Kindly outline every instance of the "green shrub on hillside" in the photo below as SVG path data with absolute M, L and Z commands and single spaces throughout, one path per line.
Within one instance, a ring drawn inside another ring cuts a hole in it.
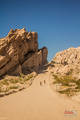
M 77 80 L 77 79 L 72 77 L 72 75 L 59 76 L 59 75 L 55 75 L 55 74 L 53 74 L 54 81 L 53 84 L 59 84 L 65 88 L 67 89 L 59 89 L 58 92 L 63 94 L 66 94 L 67 96 L 71 96 L 74 95 L 76 92 L 80 92 L 80 79 Z M 67 88 L 66 88 L 67 87 Z

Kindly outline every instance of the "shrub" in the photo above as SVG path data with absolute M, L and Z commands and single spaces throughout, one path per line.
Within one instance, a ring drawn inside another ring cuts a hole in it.
M 8 88 L 13 89 L 18 89 L 19 86 L 11 86 Z
M 60 83 L 65 86 L 66 86 L 70 85 L 68 84 L 75 81 L 74 77 L 73 79 L 71 75 L 61 76 L 60 77 L 57 75 L 53 75 L 54 79 L 55 79 L 54 83 Z
M 75 95 L 73 94 L 80 91 L 80 78 L 78 81 L 77 79 L 72 77 L 71 75 L 67 75 L 63 76 L 55 75 L 53 73 L 54 80 L 53 84 L 60 84 L 65 87 L 67 86 L 67 89 L 62 89 L 61 91 L 61 89 L 57 92 L 64 94 L 66 94 L 68 96 Z M 70 85 L 70 83 L 71 83 L 71 84 Z M 73 88 L 73 86 L 74 86 L 74 87 Z
M 12 82 L 13 84 L 18 83 L 18 80 L 16 79 L 11 79 L 9 80 L 11 84 Z
M 5 85 L 9 85 L 9 81 L 6 79 L 4 79 L 0 81 L 0 84 Z

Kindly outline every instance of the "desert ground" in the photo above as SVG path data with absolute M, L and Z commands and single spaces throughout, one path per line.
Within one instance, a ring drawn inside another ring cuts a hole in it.
M 80 120 L 80 103 L 67 97 L 59 95 L 59 94 L 51 89 L 50 84 L 50 73 L 51 72 L 47 71 L 39 74 L 38 75 L 34 80 L 32 85 L 28 88 L 24 90 L 7 96 L 0 98 L 0 120 Z M 64 115 L 65 111 L 74 111 L 74 114 L 65 114 Z M 45 83 L 44 81 L 45 79 Z

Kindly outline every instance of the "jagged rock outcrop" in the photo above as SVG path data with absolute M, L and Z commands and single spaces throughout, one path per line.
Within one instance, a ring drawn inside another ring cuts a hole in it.
M 4 75 L 5 74 L 19 74 L 21 72 L 31 71 L 35 70 L 36 71 L 38 70 L 40 66 L 44 65 L 47 61 L 47 56 L 48 52 L 46 47 L 43 48 L 39 50 L 38 47 L 38 43 L 37 38 L 38 40 L 38 34 L 35 32 L 25 32 L 27 31 L 23 28 L 24 29 L 14 29 L 16 30 L 11 29 L 7 36 L 4 38 L 0 39 L 0 76 Z
M 53 72 L 57 74 L 64 75 L 73 74 L 73 76 L 75 76 L 80 77 L 80 47 L 76 48 L 70 48 L 66 50 L 60 52 L 56 54 L 51 63 L 49 64 L 53 64 L 53 68 L 52 66 L 53 69 Z

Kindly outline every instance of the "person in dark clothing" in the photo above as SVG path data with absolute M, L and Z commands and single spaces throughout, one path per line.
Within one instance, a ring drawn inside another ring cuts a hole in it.
M 42 86 L 42 82 L 40 80 L 40 86 Z
M 46 83 L 45 79 L 44 81 L 44 85 Z

